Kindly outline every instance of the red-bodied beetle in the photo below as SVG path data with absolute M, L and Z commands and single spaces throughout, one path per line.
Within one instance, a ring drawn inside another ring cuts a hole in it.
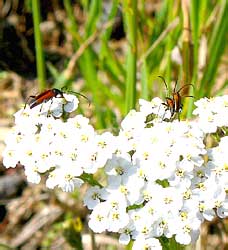
M 172 94 L 172 98 L 168 97 L 166 97 L 166 103 L 161 103 L 166 106 L 166 111 L 169 110 L 171 114 L 171 119 L 176 115 L 174 114 L 178 114 L 178 120 L 180 120 L 180 118 L 179 116 L 182 110 L 183 106 L 182 101 L 181 99 L 184 97 L 189 97 L 194 98 L 194 96 L 189 95 L 181 96 L 180 93 L 182 90 L 188 86 L 192 86 L 193 88 L 195 87 L 191 84 L 186 84 L 183 86 L 178 90 L 176 90 L 177 85 L 177 81 L 176 81 Z M 168 93 L 168 87 L 165 80 L 162 76 L 159 76 L 163 81 L 165 85 L 167 91 Z
M 62 91 L 55 88 L 54 88 L 45 91 L 35 96 L 30 96 L 27 102 L 28 102 L 30 109 L 31 109 L 45 102 L 47 102 L 55 97 L 56 98 L 64 98 L 63 93 Z M 30 97 L 31 99 L 29 102 Z
M 53 89 L 49 89 L 39 94 L 34 96 L 34 95 L 29 96 L 29 97 L 25 105 L 25 107 L 28 102 L 30 109 L 31 109 L 37 106 L 54 98 L 64 98 L 64 95 L 62 94 L 66 93 L 61 90 L 54 88 Z M 83 97 L 89 101 L 90 102 L 88 98 L 82 94 L 77 92 L 71 91 L 67 91 L 67 93 L 71 93 L 77 95 L 79 95 Z

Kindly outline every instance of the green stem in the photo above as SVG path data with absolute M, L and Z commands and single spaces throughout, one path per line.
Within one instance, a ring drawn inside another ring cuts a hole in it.
M 192 0 L 190 4 L 190 17 L 192 34 L 193 46 L 193 72 L 192 79 L 191 83 L 195 86 L 198 78 L 198 66 L 199 48 L 199 40 L 200 22 L 199 24 L 200 19 L 199 19 L 202 9 L 202 5 L 200 1 L 196 0 Z M 192 115 L 192 113 L 194 100 L 195 99 L 191 98 L 188 101 L 187 116 L 189 119 Z M 197 93 L 193 93 L 195 92 L 194 90 L 192 94 L 190 91 L 189 95 L 193 95 L 193 96 Z
M 201 2 L 197 0 L 192 0 L 190 4 L 190 11 L 191 25 L 193 41 L 193 48 L 194 54 L 193 61 L 194 59 L 193 70 L 193 80 L 191 81 L 195 82 L 197 81 L 198 69 L 198 62 L 199 36 L 199 26 L 200 28 L 199 21 L 199 15 L 201 8 L 200 9 L 200 4 Z
M 44 57 L 42 43 L 42 37 L 40 29 L 40 24 L 41 20 L 40 13 L 40 1 L 36 0 L 32 0 L 32 11 L 33 15 L 34 31 L 35 42 L 36 52 L 36 58 L 37 72 L 39 84 L 39 88 L 41 91 L 45 89 L 46 87 L 46 74 L 44 61 Z
M 92 186 L 99 186 L 101 188 L 103 187 L 98 181 L 94 179 L 92 174 L 83 173 L 79 178 L 88 183 Z
M 183 84 L 187 84 L 192 83 L 192 80 L 194 68 L 194 54 L 192 41 L 190 20 L 191 22 L 190 16 L 190 7 L 187 0 L 182 0 L 182 4 L 183 20 L 183 46 L 182 57 L 183 61 L 182 74 L 182 82 Z M 190 117 L 192 112 L 193 106 L 193 100 L 189 98 L 190 99 L 186 99 L 185 103 L 186 103 L 183 114 L 186 116 Z M 189 91 L 192 91 L 192 88 L 188 87 L 190 88 L 186 88 L 181 92 L 186 95 L 190 95 Z
M 169 249 L 172 250 L 170 249 L 175 250 L 183 250 L 184 249 L 183 246 L 176 242 L 174 237 L 172 238 L 170 238 L 169 241 Z
M 112 78 L 115 79 L 115 83 L 117 83 L 118 87 L 122 88 L 121 91 L 123 90 L 122 78 L 125 76 L 125 71 L 122 64 L 120 63 L 118 58 L 117 58 L 113 52 L 109 47 L 108 43 L 111 36 L 111 34 L 113 27 L 111 26 L 105 30 L 101 37 L 101 47 L 100 51 L 98 55 L 99 56 L 102 67 L 106 70 L 108 74 L 112 75 Z M 119 0 L 113 0 L 112 2 L 112 6 L 110 12 L 108 16 L 108 22 L 112 22 L 113 24 L 117 13 L 119 4 Z
M 136 72 L 137 50 L 137 19 L 136 21 L 137 15 L 137 0 L 125 0 L 123 1 L 124 13 L 124 20 L 125 30 L 127 35 L 128 45 L 127 55 L 126 68 L 126 88 L 125 109 L 125 113 L 128 113 L 129 110 L 135 108 L 136 98 Z

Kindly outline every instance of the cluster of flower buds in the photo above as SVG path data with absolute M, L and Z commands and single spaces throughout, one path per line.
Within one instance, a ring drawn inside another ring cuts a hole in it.
M 40 181 L 42 175 L 47 175 L 46 184 L 49 188 L 60 187 L 65 191 L 72 191 L 83 183 L 80 177 L 84 173 L 95 173 L 99 168 L 103 168 L 107 180 L 105 186 L 93 186 L 89 188 L 84 198 L 85 205 L 92 210 L 89 222 L 90 228 L 95 232 L 100 233 L 106 231 L 120 233 L 119 241 L 123 244 L 128 244 L 130 240 L 134 240 L 133 249 L 163 249 L 159 240 L 161 236 L 168 238 L 174 237 L 176 242 L 186 245 L 196 241 L 199 235 L 201 223 L 205 220 L 211 220 L 216 216 L 223 218 L 228 217 L 228 138 L 227 134 L 228 124 L 228 95 L 211 99 L 204 98 L 195 103 L 197 107 L 193 113 L 198 116 L 192 121 L 169 121 L 171 114 L 162 103 L 161 99 L 155 98 L 150 102 L 141 99 L 139 103 L 140 107 L 139 111 L 131 110 L 122 122 L 119 134 L 115 136 L 108 132 L 99 135 L 90 124 L 88 119 L 80 115 L 64 120 L 56 119 L 49 115 L 50 102 L 44 103 L 47 113 L 39 110 L 22 109 L 15 116 L 15 126 L 12 133 L 7 137 L 3 163 L 7 167 L 14 167 L 18 162 L 25 166 L 25 173 L 29 181 L 36 183 Z M 213 132 L 214 136 L 219 131 L 219 139 L 214 146 L 208 149 L 205 144 L 205 138 Z M 67 105 L 77 109 L 78 101 L 75 97 L 72 105 L 66 102 L 56 105 L 67 112 Z

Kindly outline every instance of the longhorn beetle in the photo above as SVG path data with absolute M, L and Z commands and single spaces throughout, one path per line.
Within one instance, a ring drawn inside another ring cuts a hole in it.
M 25 104 L 25 107 L 28 102 L 30 109 L 31 109 L 43 103 L 53 99 L 54 98 L 64 98 L 63 94 L 66 93 L 61 90 L 54 88 L 53 89 L 49 89 L 37 95 L 33 95 L 29 96 L 29 97 Z M 88 98 L 82 94 L 77 92 L 72 91 L 68 91 L 68 92 L 73 94 L 82 96 L 90 102 Z M 31 101 L 28 100 L 30 100 L 31 98 Z
M 166 96 L 166 103 L 162 103 L 165 107 L 166 105 L 166 111 L 169 110 L 171 114 L 171 119 L 176 115 L 174 114 L 178 114 L 178 120 L 180 120 L 180 116 L 179 116 L 182 110 L 183 105 L 181 99 L 184 97 L 189 97 L 194 98 L 194 96 L 189 95 L 181 96 L 180 93 L 182 90 L 188 86 L 192 86 L 194 88 L 193 84 L 186 84 L 177 90 L 176 89 L 177 85 L 177 81 L 176 81 L 172 94 L 172 98 Z M 165 85 L 168 94 L 168 87 L 165 80 L 162 76 L 159 76 L 163 81 Z

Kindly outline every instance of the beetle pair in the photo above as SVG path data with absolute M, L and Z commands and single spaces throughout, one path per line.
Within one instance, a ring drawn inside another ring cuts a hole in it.
M 189 97 L 194 98 L 194 96 L 189 95 L 181 96 L 180 93 L 182 90 L 188 86 L 190 86 L 195 87 L 191 84 L 186 84 L 183 86 L 178 90 L 176 90 L 177 84 L 177 80 L 172 93 L 172 98 L 170 97 L 166 97 L 166 103 L 161 103 L 166 107 L 166 111 L 169 110 L 171 114 L 171 119 L 176 115 L 174 114 L 178 114 L 178 120 L 180 120 L 179 115 L 181 113 L 183 105 L 181 101 L 182 97 Z M 65 93 L 61 90 L 54 88 L 45 91 L 35 96 L 30 96 L 29 98 L 25 105 L 25 107 L 28 102 L 30 109 L 31 109 L 37 106 L 54 98 L 64 98 L 63 94 Z M 90 102 L 88 98 L 82 94 L 75 92 L 71 91 L 71 93 L 82 96 Z M 165 80 L 162 76 L 159 76 L 163 81 L 165 85 L 167 91 L 168 93 L 168 87 Z M 31 101 L 28 100 L 32 98 Z
M 165 111 L 169 110 L 171 114 L 170 120 L 171 118 L 172 120 L 177 113 L 178 115 L 178 120 L 180 120 L 180 118 L 179 116 L 182 110 L 183 105 L 182 102 L 182 98 L 185 97 L 189 97 L 194 98 L 194 96 L 189 95 L 181 96 L 180 93 L 183 89 L 189 86 L 195 87 L 191 84 L 186 84 L 183 86 L 178 90 L 176 90 L 177 84 L 177 80 L 176 82 L 172 93 L 172 97 L 168 97 L 167 95 L 166 99 L 165 97 L 166 101 L 165 103 L 161 103 L 165 106 L 166 106 L 166 110 Z M 168 93 L 168 87 L 165 80 L 162 76 L 159 76 L 163 81 L 165 85 L 167 91 Z

